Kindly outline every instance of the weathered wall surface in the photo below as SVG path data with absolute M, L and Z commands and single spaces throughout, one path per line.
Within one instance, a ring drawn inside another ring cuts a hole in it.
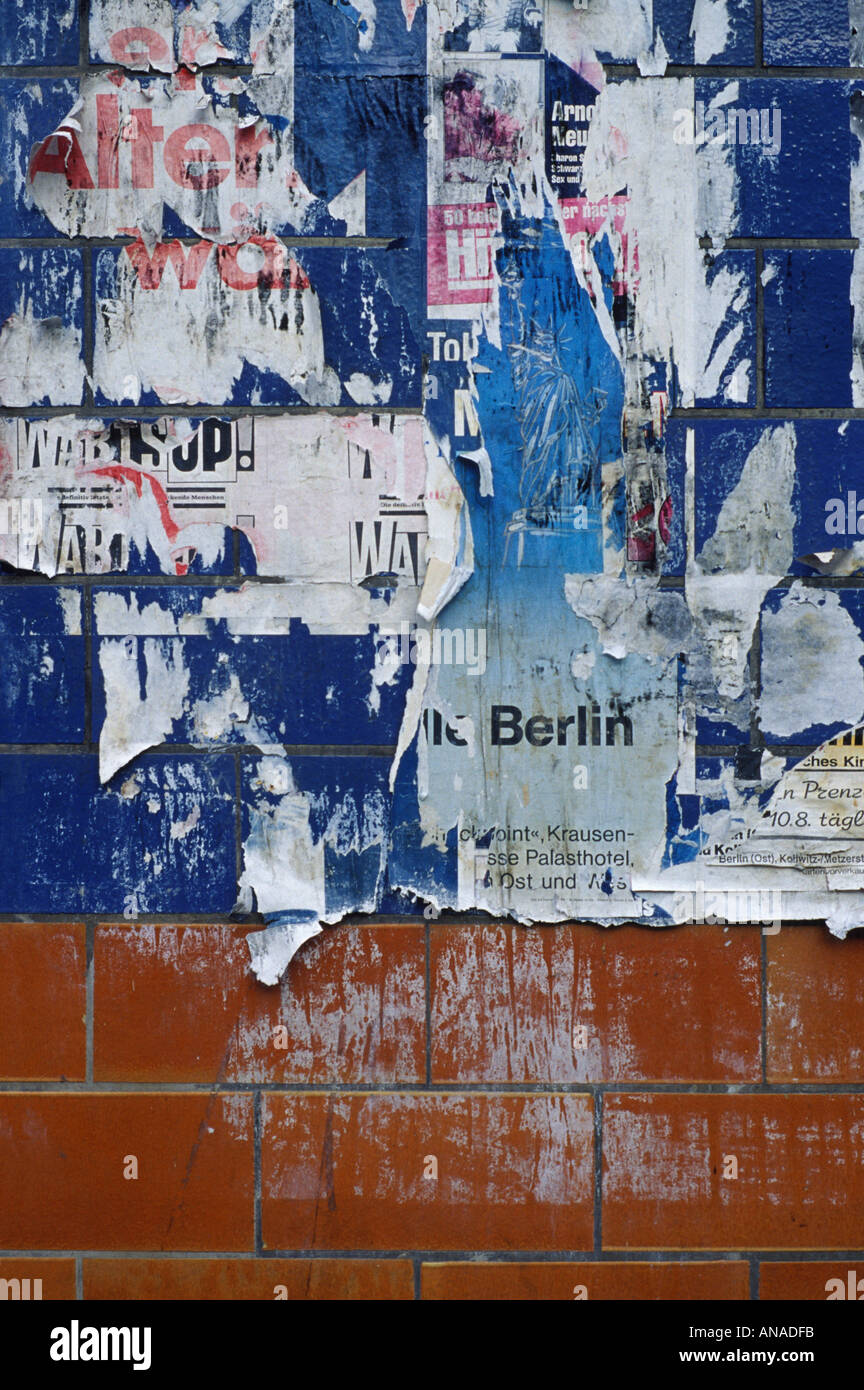
M 858 487 L 862 410 L 860 111 L 864 37 L 858 0 L 609 0 L 419 4 L 412 0 L 56 0 L 15 0 L 0 32 L 0 627 L 4 640 L 0 703 L 0 1279 L 41 1279 L 44 1298 L 823 1298 L 864 1278 L 864 1234 L 854 1226 L 864 1128 L 861 971 L 862 922 L 864 651 Z

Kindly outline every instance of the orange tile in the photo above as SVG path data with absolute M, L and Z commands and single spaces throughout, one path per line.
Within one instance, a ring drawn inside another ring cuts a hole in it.
M 66 1094 L 20 1093 L 0 1095 L 0 1246 L 13 1249 L 234 1250 L 250 1248 L 253 1238 L 252 1096 L 198 1094 Z M 137 1158 L 138 1179 L 123 1176 L 134 1171 L 130 1158 Z
M 0 1078 L 11 1080 L 82 1080 L 86 1073 L 85 979 L 86 975 L 85 929 L 82 925 L 13 923 L 0 923 Z
M 415 1094 L 267 1095 L 263 1112 L 263 1237 L 267 1248 L 348 1250 L 589 1249 L 592 1239 L 592 1104 L 587 1095 Z
M 425 1000 L 423 928 L 376 924 L 372 927 L 336 927 L 303 945 L 279 987 L 264 987 L 252 976 L 245 939 L 250 927 L 100 925 L 95 944 L 94 1073 L 97 1080 L 121 1082 L 276 1081 L 310 1083 L 422 1082 L 425 1075 Z
M 864 1199 L 864 1096 L 812 1094 L 780 1095 L 607 1094 L 604 1104 L 603 1237 L 606 1249 L 838 1249 L 850 1240 L 850 1215 Z
M 768 1021 L 767 1036 L 768 1078 L 772 1081 L 864 1081 L 864 933 L 852 932 L 844 942 L 832 937 L 823 925 L 785 927 L 778 935 L 768 938 Z
M 760 1299 L 766 1301 L 864 1301 L 864 1261 L 845 1260 L 838 1262 L 820 1261 L 784 1262 L 765 1262 L 760 1265 Z
M 365 1300 L 388 1301 L 413 1299 L 413 1267 L 410 1261 L 332 1259 L 310 1260 L 241 1259 L 139 1259 L 86 1259 L 83 1263 L 84 1299 L 132 1301 L 149 1300 L 315 1300 Z
M 749 1081 L 760 1080 L 760 940 L 758 931 L 737 927 L 699 926 L 657 931 L 641 927 L 604 929 L 583 925 L 547 926 L 433 926 L 431 960 L 432 1078 L 439 1082 Z
M 0 1257 L 0 1300 L 41 1301 L 73 1301 L 76 1297 L 75 1263 L 73 1259 L 7 1257 Z
M 744 1261 L 693 1262 L 681 1263 L 508 1263 L 499 1262 L 427 1263 L 422 1266 L 422 1299 L 427 1300 L 522 1300 L 557 1301 L 742 1300 L 748 1299 L 749 1265 Z

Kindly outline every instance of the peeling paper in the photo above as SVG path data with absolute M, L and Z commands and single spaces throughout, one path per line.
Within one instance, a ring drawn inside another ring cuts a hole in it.
M 686 649 L 694 639 L 691 622 L 683 596 L 678 592 L 658 589 L 656 577 L 634 576 L 628 579 L 615 576 L 586 577 L 577 575 L 565 575 L 565 596 L 574 612 L 590 621 L 601 639 L 603 653 L 621 661 L 631 652 L 653 661 L 667 662 Z M 595 664 L 593 658 L 588 666 L 585 657 L 571 660 L 571 672 L 575 675 L 574 664 L 587 676 Z
M 609 86 L 599 95 L 589 133 L 584 164 L 587 196 L 593 203 L 612 198 L 624 185 L 627 189 L 627 228 L 639 251 L 639 282 L 634 298 L 636 319 L 634 348 L 643 358 L 675 363 L 683 407 L 695 405 L 697 398 L 713 395 L 742 332 L 737 313 L 744 307 L 745 285 L 742 271 L 721 267 L 710 281 L 699 237 L 706 234 L 721 244 L 733 230 L 736 185 L 730 146 L 714 141 L 676 143 L 675 132 L 686 126 L 686 113 L 694 111 L 694 79 L 682 78 L 655 83 L 630 81 Z M 737 84 L 730 84 L 712 106 L 735 100 Z M 667 217 L 669 188 L 675 188 L 676 217 Z
M 861 663 L 864 652 L 860 633 L 836 593 L 806 588 L 797 580 L 786 593 L 779 609 L 765 613 L 762 628 L 762 659 L 772 678 L 759 702 L 759 717 L 763 732 L 777 739 L 792 738 L 804 727 L 822 725 L 855 725 L 864 718 L 864 670 Z
M 191 87 L 177 80 L 151 79 L 146 82 L 115 74 L 81 79 L 79 100 L 64 122 L 32 148 L 28 186 L 34 203 L 65 236 L 101 237 L 138 233 L 152 244 L 162 233 L 165 207 L 201 237 L 223 243 L 241 241 L 281 228 L 302 232 L 317 203 L 293 167 L 293 101 L 283 85 L 278 123 L 243 118 L 236 109 L 218 103 L 197 82 Z
M 855 149 L 850 172 L 850 234 L 859 241 L 857 248 L 853 253 L 850 289 L 853 317 L 853 359 L 851 373 L 853 406 L 860 409 L 864 402 L 864 290 L 864 147 L 864 93 L 853 92 L 851 98 L 851 128 Z M 860 14 L 857 34 L 853 39 L 853 51 L 858 53 L 857 63 L 864 63 L 864 12 Z
M 777 429 L 766 429 L 745 462 L 741 477 L 720 508 L 716 529 L 687 573 L 686 600 L 709 648 L 719 695 L 734 699 L 744 688 L 746 666 L 756 622 L 766 593 L 786 575 L 793 558 L 792 535 L 795 519 L 791 504 L 795 478 L 795 432 L 792 423 Z
M 192 69 L 226 61 L 247 62 L 260 51 L 264 35 L 287 13 L 293 18 L 293 0 L 192 0 L 181 8 L 170 0 L 90 0 L 90 48 L 98 60 L 136 70 L 174 71 L 180 65 Z M 242 48 L 227 46 L 235 25 L 244 18 L 251 21 L 251 28 L 236 35 L 247 40 Z
M 819 746 L 810 756 L 795 763 L 781 778 L 764 809 L 749 808 L 744 827 L 715 853 L 715 863 L 734 865 L 745 884 L 770 866 L 773 886 L 793 890 L 800 879 L 825 892 L 851 890 L 857 895 L 864 854 L 864 758 L 864 728 L 859 726 Z
M 86 371 L 82 353 L 82 338 L 77 328 L 67 326 L 58 318 L 39 319 L 35 317 L 32 304 L 23 300 L 18 312 L 7 319 L 0 329 L 0 405 L 18 407 L 31 405 L 34 400 L 65 403 L 83 400 Z M 50 374 L 46 376 L 46 366 L 50 362 Z
M 324 839 L 314 840 L 309 822 L 309 802 L 295 787 L 290 764 L 284 757 L 268 756 L 260 760 L 252 782 L 254 800 L 250 809 L 250 828 L 243 845 L 244 869 L 239 885 L 241 894 L 246 888 L 254 890 L 256 909 L 266 914 L 290 910 L 311 911 L 322 917 L 325 912 L 324 870 Z
M 178 301 L 176 287 L 166 277 L 157 290 L 140 288 L 139 273 L 126 257 L 119 263 L 111 297 L 100 299 L 94 363 L 96 381 L 108 399 L 138 401 L 145 392 L 153 392 L 164 404 L 194 403 L 214 397 L 230 398 L 247 362 L 260 371 L 276 373 L 306 404 L 324 406 L 341 404 L 342 387 L 337 373 L 326 359 L 319 298 L 299 264 L 278 244 L 264 248 L 253 243 L 239 249 L 236 259 L 238 274 L 256 277 L 269 255 L 280 284 L 262 295 L 233 292 L 223 284 L 216 255 L 208 255 L 208 243 L 202 243 L 205 261 L 196 285 L 186 287 Z M 219 322 L 219 333 L 201 343 L 200 323 Z M 170 305 L 172 349 L 167 355 L 162 326 Z M 353 393 L 360 404 L 375 404 L 375 389 Z
M 454 5 L 438 9 L 444 42 L 429 34 L 433 100 L 429 122 L 430 360 L 426 385 L 426 427 L 463 488 L 474 541 L 474 573 L 435 615 L 442 629 L 487 633 L 487 670 L 481 683 L 460 662 L 432 664 L 413 684 L 391 780 L 398 809 L 390 880 L 441 909 L 505 911 L 523 921 L 693 921 L 701 875 L 713 871 L 711 849 L 754 821 L 785 771 L 783 758 L 735 756 L 760 716 L 787 731 L 793 697 L 762 670 L 761 706 L 750 660 L 762 613 L 794 563 L 798 487 L 795 426 L 765 427 L 714 505 L 703 493 L 704 464 L 690 439 L 686 478 L 669 476 L 664 451 L 669 407 L 749 403 L 753 386 L 752 281 L 744 260 L 718 249 L 737 230 L 738 174 L 732 145 L 694 128 L 695 82 L 663 77 L 675 36 L 649 5 L 597 2 L 584 9 L 555 3 L 546 8 L 545 45 L 570 71 L 546 67 L 546 155 L 538 151 L 532 106 L 540 67 L 523 57 L 518 84 L 507 87 L 514 41 Z M 689 35 L 696 63 L 708 63 L 735 42 L 728 4 L 701 0 L 692 7 Z M 605 85 L 599 57 L 637 62 L 649 79 Z M 723 117 L 744 95 L 734 80 L 716 86 L 705 117 Z M 469 476 L 467 462 L 481 450 L 490 487 Z M 850 616 L 838 613 L 850 652 L 860 640 Z M 829 706 L 838 719 L 857 715 L 854 696 Z M 731 744 L 715 768 L 698 747 Z M 677 553 L 684 580 L 664 579 L 664 564 Z M 781 619 L 765 631 L 787 651 Z
M 371 613 L 374 576 L 382 575 L 382 586 L 419 592 L 425 577 L 427 461 L 420 418 L 382 414 L 378 416 L 302 416 L 195 422 L 160 420 L 134 424 L 58 419 L 0 421 L 0 496 L 37 510 L 41 516 L 41 543 L 0 531 L 0 560 L 45 574 L 156 572 L 169 575 L 231 571 L 232 530 L 243 533 L 245 573 L 284 577 L 309 586 L 309 620 L 339 630 L 346 613 L 328 615 L 327 603 L 347 591 L 355 612 Z M 433 546 L 437 564 L 445 571 L 462 546 L 461 564 L 470 564 L 470 532 L 461 518 L 460 490 L 451 477 L 443 484 L 435 472 L 431 491 L 447 493 L 441 515 L 455 515 L 458 524 L 441 524 Z M 75 525 L 68 521 L 74 503 Z
M 261 931 L 249 933 L 246 938 L 252 970 L 259 982 L 266 985 L 277 985 L 296 953 L 306 941 L 321 934 L 322 928 L 314 921 L 284 921 L 281 916 Z
M 723 53 L 730 35 L 730 26 L 728 10 L 728 0 L 695 0 L 690 29 L 690 34 L 694 41 L 694 63 L 699 65 L 708 63 L 715 56 Z

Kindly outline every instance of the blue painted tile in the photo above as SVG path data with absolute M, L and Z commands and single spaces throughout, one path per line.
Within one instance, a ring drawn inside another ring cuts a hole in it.
M 325 76 L 317 72 L 298 72 L 295 84 L 294 158 L 298 172 L 311 193 L 329 203 L 348 183 L 365 170 L 366 183 L 366 235 L 410 237 L 420 235 L 424 226 L 426 186 L 425 77 L 368 78 Z
M 0 65 L 49 66 L 77 64 L 79 56 L 79 33 L 78 0 L 51 0 L 47 5 L 41 0 L 6 0 L 0 25 Z
M 295 0 L 295 70 L 332 71 L 359 74 L 397 72 L 424 73 L 426 62 L 426 6 L 410 0 L 376 0 L 375 34 L 369 47 L 361 47 L 361 15 L 349 0 Z
M 796 556 L 812 555 L 834 548 L 848 548 L 860 542 L 864 534 L 864 490 L 861 486 L 861 458 L 864 451 L 864 421 L 796 421 L 796 465 L 799 498 L 795 543 Z M 810 566 L 795 564 L 791 573 L 812 574 Z
M 864 595 L 858 590 L 827 587 L 771 591 L 763 604 L 761 682 L 764 701 L 762 731 L 767 746 L 782 744 L 817 746 L 864 719 L 864 647 L 858 646 L 857 664 L 854 646 L 864 640 Z M 842 688 L 837 685 L 837 666 L 832 664 L 841 643 L 848 643 L 854 652 L 845 664 Z M 779 706 L 770 702 L 780 698 L 780 715 L 784 718 L 790 706 L 798 716 L 794 728 L 772 726 L 772 715 Z M 780 613 L 784 614 L 780 635 L 775 636 L 772 621 Z M 825 803 L 829 812 L 839 808 Z
M 802 557 L 838 548 L 848 548 L 864 539 L 864 489 L 861 485 L 860 461 L 864 447 L 864 421 L 794 420 L 796 477 L 791 500 L 795 517 L 793 552 L 797 559 L 790 565 L 789 575 L 812 576 L 815 568 L 802 562 Z M 767 421 L 699 420 L 686 422 L 675 418 L 668 425 L 666 455 L 667 485 L 673 498 L 669 574 L 683 574 L 684 545 L 683 528 L 684 481 L 687 431 L 693 431 L 695 464 L 695 548 L 697 556 L 715 529 L 720 508 L 739 480 L 747 457 L 766 431 L 784 427 L 782 419 Z
M 763 50 L 765 64 L 772 66 L 848 66 L 850 59 L 850 29 L 849 0 L 819 0 L 818 7 L 804 0 L 763 0 Z
M 774 428 L 773 422 L 711 420 L 685 422 L 674 418 L 667 427 L 667 467 L 673 498 L 672 536 L 679 539 L 674 553 L 676 559 L 683 558 L 684 526 L 683 508 L 687 433 L 692 431 L 694 436 L 695 506 L 694 548 L 697 557 L 715 530 L 720 510 L 725 500 L 738 483 L 748 456 L 766 430 Z M 676 565 L 670 572 L 683 573 L 683 566 Z
M 348 230 L 346 222 L 328 212 L 327 204 L 362 174 L 365 178 L 366 232 L 369 236 L 418 237 L 424 225 L 426 144 L 423 132 L 426 106 L 425 77 L 407 74 L 363 76 L 299 72 L 294 88 L 294 123 L 289 122 L 278 107 L 279 94 L 264 86 L 227 97 L 206 70 L 201 78 L 201 87 L 217 111 L 235 106 L 239 119 L 267 122 L 279 158 L 282 137 L 290 123 L 295 168 L 316 201 L 304 200 L 299 212 L 280 223 L 267 223 L 270 231 L 296 235 L 343 236 Z M 0 137 L 10 153 L 9 172 L 0 183 L 0 236 L 56 234 L 56 228 L 34 208 L 26 180 L 33 149 L 47 140 L 70 115 L 78 96 L 78 82 L 29 82 L 5 79 L 0 85 Z M 132 80 L 157 94 L 165 140 L 160 140 L 156 172 L 164 179 L 165 144 L 180 124 L 162 95 L 171 80 L 163 76 L 143 75 Z M 91 97 L 82 116 L 88 176 L 96 184 L 100 176 L 94 151 L 96 140 L 95 100 Z M 166 202 L 161 213 L 165 235 L 189 234 L 192 230 Z M 238 207 L 257 205 L 256 194 L 237 184 Z M 125 187 L 131 175 L 127 155 L 120 155 L 120 175 Z M 81 194 L 83 212 L 94 195 L 86 188 Z M 178 189 L 168 178 L 166 197 Z M 286 159 L 285 177 L 293 165 Z M 40 177 L 62 179 L 62 173 Z
M 670 500 L 669 539 L 666 546 L 662 572 L 666 576 L 682 576 L 685 570 L 686 552 L 685 521 L 686 435 L 687 426 L 683 421 L 674 418 L 666 423 L 664 435 L 664 446 L 666 470 L 666 492 Z M 691 422 L 696 425 L 705 422 Z
M 393 791 L 391 846 L 388 863 L 388 882 L 400 885 L 402 897 L 411 892 L 422 898 L 433 897 L 440 903 L 455 908 L 458 902 L 458 852 L 456 827 L 448 831 L 444 844 L 432 842 L 421 824 L 418 797 L 418 736 L 400 760 Z
M 704 391 L 696 396 L 695 405 L 703 407 L 743 407 L 755 405 L 756 317 L 755 254 L 748 251 L 726 251 L 712 256 L 712 263 L 706 271 L 706 283 L 709 289 L 719 277 L 733 276 L 738 280 L 740 287 L 716 333 L 712 349 L 712 356 L 706 365 L 705 380 L 716 374 L 713 364 L 714 355 L 720 362 L 726 354 L 725 344 L 741 330 L 720 374 L 714 392 Z M 671 392 L 673 401 L 678 398 L 677 385 Z M 738 390 L 743 383 L 747 389 Z
M 724 113 L 725 141 L 731 148 L 738 179 L 738 214 L 734 234 L 741 236 L 781 237 L 848 237 L 851 142 L 849 109 L 850 83 L 840 80 L 798 80 L 793 83 L 767 79 L 742 79 L 735 84 L 738 93 L 717 108 Z M 717 80 L 698 78 L 695 83 L 698 125 L 699 103 L 703 102 L 706 134 L 719 136 L 722 132 L 709 123 L 709 105 L 728 85 Z
M 131 917 L 145 913 L 227 913 L 236 902 L 234 827 L 234 760 L 226 757 L 142 757 L 103 787 L 98 782 L 97 758 L 86 755 L 9 755 L 0 756 L 0 817 L 5 829 L 0 841 L 0 911 L 18 913 L 124 913 Z
M 752 0 L 727 0 L 726 11 L 728 26 L 722 47 L 713 52 L 705 30 L 698 49 L 691 28 L 694 11 L 693 0 L 654 0 L 653 13 L 655 30 L 660 32 L 671 64 L 740 65 L 752 64 L 754 57 L 754 20 Z
M 841 250 L 766 251 L 765 266 L 770 278 L 765 286 L 766 404 L 773 407 L 851 406 L 852 328 L 852 306 L 850 300 L 852 252 Z
M 25 586 L 0 586 L 0 649 L 2 653 L 2 680 L 0 684 L 0 743 L 74 743 L 83 740 L 85 709 L 84 638 L 81 634 L 81 599 L 80 590 Z M 67 614 L 69 626 L 77 630 L 67 633 Z
M 455 52 L 524 53 L 540 53 L 543 46 L 543 21 L 542 4 L 535 0 L 488 0 L 480 6 L 470 0 L 457 0 L 453 10 L 453 27 L 445 31 L 443 46 L 445 51 Z
M 738 699 L 731 713 L 738 717 L 734 720 L 727 716 L 727 712 L 719 710 L 698 710 L 696 721 L 696 738 L 699 745 L 715 747 L 729 747 L 747 745 L 750 739 L 750 701 L 749 694 Z
M 128 515 L 137 511 L 139 499 L 155 502 L 153 517 L 160 517 L 161 486 L 168 482 L 165 471 L 149 471 L 159 460 L 154 441 L 165 441 L 166 426 L 158 421 L 137 422 L 104 421 L 106 452 L 89 459 L 78 421 L 68 417 L 64 420 L 24 419 L 3 422 L 10 440 L 16 478 L 30 484 L 46 478 L 54 468 L 73 461 L 80 472 L 72 483 L 66 475 L 64 484 L 77 490 L 86 478 L 91 487 L 88 506 L 78 495 L 74 510 L 62 514 L 58 527 L 52 525 L 59 499 L 56 493 L 42 497 L 45 527 L 55 551 L 49 558 L 59 577 L 76 573 L 181 574 L 233 574 L 235 545 L 245 573 L 256 573 L 254 551 L 245 535 L 224 524 L 219 534 L 211 525 L 202 548 L 200 530 L 193 524 L 198 510 L 185 507 L 182 496 L 170 498 L 176 532 L 129 528 Z M 14 516 L 15 494 L 12 489 L 9 534 L 34 532 L 33 508 L 38 500 L 28 487 L 27 502 L 17 498 L 20 521 Z M 196 454 L 194 482 L 203 479 L 224 438 L 213 433 L 212 454 Z M 25 569 L 33 568 L 33 543 L 19 544 L 7 557 L 10 564 Z M 178 461 L 188 467 L 188 450 L 179 447 L 168 455 L 172 465 Z M 113 459 L 117 461 L 110 475 L 98 471 Z M 158 538 L 164 541 L 158 552 L 152 547 Z M 173 473 L 173 481 L 186 480 L 183 474 Z M 145 540 L 143 554 L 138 544 Z
M 409 659 L 397 669 L 393 682 L 373 687 L 372 672 L 382 639 L 374 627 L 364 636 L 313 635 L 299 617 L 291 620 L 288 634 L 268 636 L 239 634 L 236 619 L 229 633 L 227 620 L 199 620 L 203 633 L 173 637 L 140 635 L 149 628 L 155 634 L 164 629 L 164 611 L 176 616 L 200 614 L 203 600 L 218 591 L 184 586 L 112 591 L 118 599 L 126 598 L 136 616 L 128 629 L 138 635 L 122 637 L 113 622 L 111 638 L 99 633 L 99 609 L 96 605 L 96 653 L 108 642 L 131 644 L 146 688 L 147 657 L 187 669 L 189 681 L 183 711 L 166 733 L 165 742 L 207 745 L 208 737 L 204 711 L 209 702 L 221 703 L 232 687 L 248 705 L 248 719 L 217 723 L 212 737 L 219 743 L 268 743 L 298 745 L 394 745 L 398 737 L 406 694 L 415 673 Z M 94 661 L 94 729 L 100 729 L 106 714 L 103 674 Z
M 57 128 L 69 114 L 77 98 L 77 83 L 70 80 L 50 80 L 26 81 L 0 79 L 0 145 L 3 151 L 3 162 L 0 171 L 0 237 L 56 236 L 56 229 L 31 202 L 26 183 L 32 148 L 38 141 Z
M 377 0 L 373 29 L 349 0 L 294 0 L 294 70 L 309 69 L 324 71 L 355 73 L 424 72 L 426 52 L 426 13 L 424 5 L 400 0 Z M 217 37 L 233 56 L 231 60 L 245 65 L 255 60 L 257 44 L 276 11 L 275 5 L 264 0 L 244 4 L 238 0 L 231 6 L 222 6 L 229 11 L 229 22 L 216 24 Z M 110 36 L 104 51 L 91 46 L 92 58 L 97 61 L 122 63 L 125 51 L 122 37 Z M 150 39 L 154 53 L 161 55 L 172 50 L 180 58 L 176 43 L 166 45 L 166 33 L 152 30 Z M 291 51 L 283 46 L 275 52 L 282 69 Z M 188 0 L 170 0 L 176 12 L 185 11 Z

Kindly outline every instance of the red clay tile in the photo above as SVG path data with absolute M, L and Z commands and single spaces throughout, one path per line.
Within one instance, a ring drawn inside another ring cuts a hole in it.
M 73 1301 L 76 1295 L 75 1263 L 73 1259 L 47 1258 L 0 1257 L 0 1300 L 33 1301 Z
M 845 1260 L 841 1261 L 763 1262 L 760 1266 L 760 1300 L 768 1301 L 864 1301 L 864 1261 Z
M 742 1261 L 693 1262 L 664 1264 L 641 1262 L 619 1263 L 505 1263 L 481 1262 L 427 1263 L 422 1266 L 422 1299 L 427 1300 L 619 1301 L 632 1300 L 740 1300 L 748 1298 L 749 1265 Z
M 84 1299 L 133 1301 L 148 1300 L 290 1300 L 369 1300 L 388 1301 L 413 1299 L 413 1265 L 407 1260 L 322 1259 L 318 1260 L 237 1259 L 139 1259 L 86 1259 L 83 1263 Z
M 849 1241 L 849 1215 L 864 1199 L 864 1096 L 833 1094 L 757 1095 L 611 1094 L 604 1099 L 603 1239 L 606 1249 L 837 1249 Z
M 592 1105 L 585 1095 L 417 1094 L 268 1095 L 265 1099 L 263 1129 L 263 1238 L 270 1249 L 396 1250 L 401 1249 L 577 1249 L 590 1247 L 592 1238 Z
M 633 927 L 604 929 L 583 925 L 546 927 L 445 925 L 432 928 L 431 973 L 432 1079 L 441 1082 L 751 1081 L 760 1080 L 760 940 L 758 930 L 701 926 L 662 930 Z
M 251 1248 L 253 1237 L 253 1172 L 252 1097 L 244 1095 L 180 1094 L 66 1094 L 20 1093 L 0 1095 L 0 1246 L 13 1249 L 238 1250 Z M 134 1172 L 130 1157 L 137 1158 L 138 1178 L 123 1177 Z
M 249 927 L 100 925 L 96 931 L 94 1061 L 96 1080 L 123 1082 L 281 1081 L 309 1084 L 423 1081 L 425 1074 L 424 936 L 422 927 L 376 925 L 332 928 L 302 946 L 279 987 L 264 987 L 252 976 L 245 940 Z
M 767 1037 L 768 1079 L 772 1081 L 864 1081 L 864 934 L 854 932 L 843 942 L 831 936 L 823 925 L 786 927 L 778 935 L 768 938 L 768 1020 Z
M 0 923 L 0 1078 L 11 1080 L 82 1080 L 86 1073 L 85 979 L 86 971 L 85 929 L 82 925 L 13 923 Z

